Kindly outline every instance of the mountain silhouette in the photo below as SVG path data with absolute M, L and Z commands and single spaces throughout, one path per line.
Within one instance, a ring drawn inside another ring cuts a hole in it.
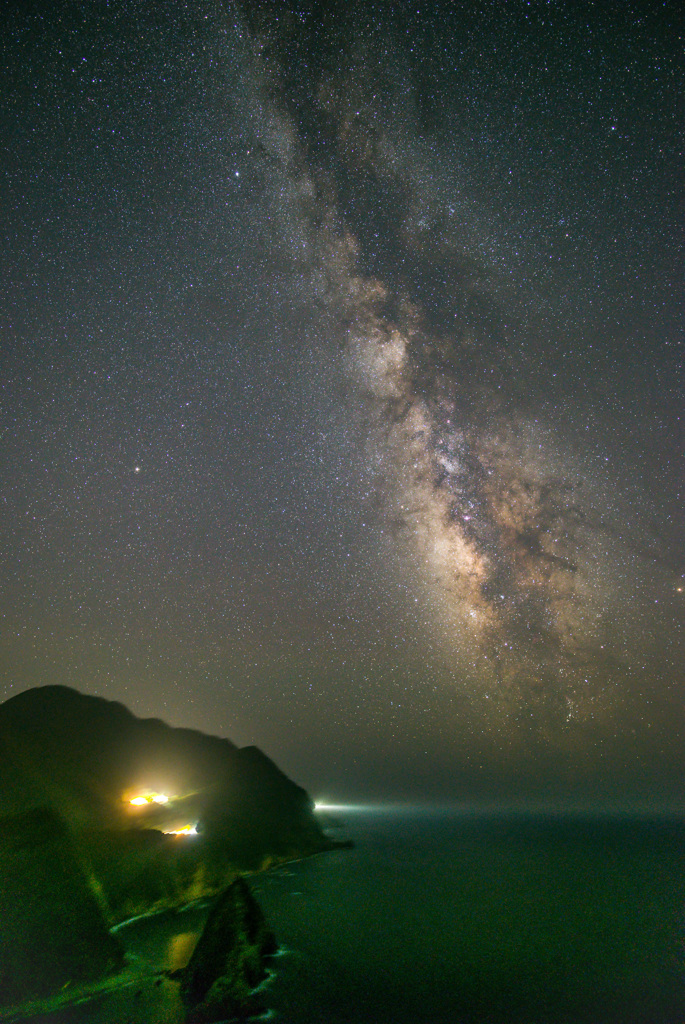
M 167 833 L 174 826 L 210 831 L 237 821 L 282 847 L 290 839 L 321 840 L 310 797 L 256 747 L 237 748 L 231 741 L 189 729 L 174 728 L 157 719 L 138 719 L 123 704 L 84 694 L 64 686 L 44 686 L 22 692 L 0 705 L 0 816 L 22 812 L 34 807 L 51 807 L 76 830 L 154 828 Z M 140 808 L 130 803 L 139 794 L 160 794 L 168 799 L 164 805 L 151 800 Z

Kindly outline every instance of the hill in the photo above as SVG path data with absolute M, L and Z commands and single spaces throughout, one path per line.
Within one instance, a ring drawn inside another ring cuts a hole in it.
M 51 807 L 76 830 L 152 828 L 168 833 L 178 828 L 195 828 L 211 833 L 239 820 L 252 833 L 270 837 L 270 842 L 282 848 L 289 841 L 322 841 L 309 795 L 284 775 L 271 760 L 256 747 L 237 748 L 231 741 L 189 729 L 173 728 L 158 719 L 139 719 L 119 703 L 83 694 L 64 686 L 44 686 L 23 692 L 0 705 L 0 816 L 19 813 L 34 807 Z

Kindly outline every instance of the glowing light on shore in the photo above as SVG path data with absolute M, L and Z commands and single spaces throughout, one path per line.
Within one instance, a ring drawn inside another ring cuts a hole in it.
M 164 794 L 155 794 L 152 796 L 152 800 L 157 803 L 164 804 L 168 802 L 169 798 Z
M 169 802 L 169 798 L 166 794 L 160 793 L 149 793 L 144 795 L 139 795 L 133 798 L 129 801 L 131 805 L 137 806 L 141 806 L 152 803 L 165 804 Z
M 144 805 L 148 803 L 148 799 L 143 796 L 139 796 L 130 800 L 130 803 L 135 806 L 140 806 Z
M 194 835 L 198 834 L 196 825 L 187 825 L 182 828 L 168 831 L 164 834 L 171 835 Z

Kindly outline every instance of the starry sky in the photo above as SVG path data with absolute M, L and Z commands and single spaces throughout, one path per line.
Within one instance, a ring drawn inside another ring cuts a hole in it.
M 44 683 L 61 683 L 126 703 L 135 712 L 259 745 L 312 794 L 333 799 L 539 797 L 681 800 L 685 755 L 683 439 L 683 30 L 675 4 L 655 2 L 308 3 L 145 3 L 135 0 L 19 4 L 2 25 L 0 390 L 0 699 Z

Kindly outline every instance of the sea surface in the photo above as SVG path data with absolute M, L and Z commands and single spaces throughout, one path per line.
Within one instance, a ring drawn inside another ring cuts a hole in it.
M 255 891 L 285 950 L 267 994 L 281 1024 L 429 1024 L 458 1024 L 472 1021 L 571 1024 L 684 1024 L 685 1015 L 685 824 L 682 819 L 594 815 L 471 814 L 460 811 L 385 811 L 344 813 L 348 833 L 355 838 L 356 849 L 318 856 L 255 881 Z
M 330 834 L 353 839 L 356 847 L 318 855 L 252 878 L 252 885 L 282 948 L 260 993 L 272 1024 L 468 1024 L 472 1022 L 535 1024 L 679 1024 L 685 1022 L 685 820 L 671 817 L 489 813 L 396 808 L 337 811 L 343 826 Z M 173 983 L 149 981 L 42 1019 L 93 1024 L 171 1024 L 182 1019 Z M 132 922 L 118 932 L 140 967 L 179 967 L 190 954 L 207 911 L 202 907 Z

